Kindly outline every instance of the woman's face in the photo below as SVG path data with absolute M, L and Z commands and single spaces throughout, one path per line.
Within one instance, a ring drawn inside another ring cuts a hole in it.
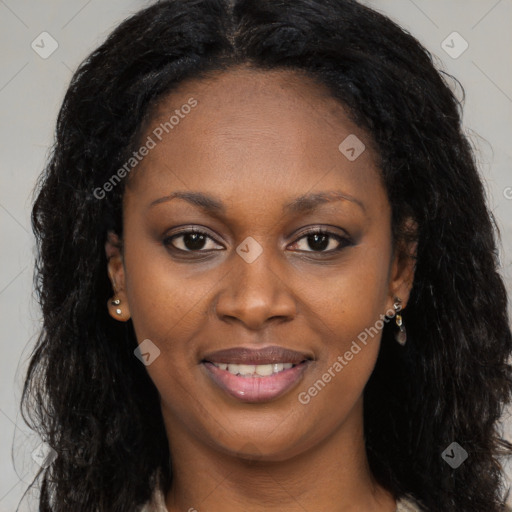
M 379 346 L 383 315 L 392 310 L 395 295 L 406 303 L 412 279 L 411 268 L 392 255 L 390 207 L 367 135 L 349 120 L 340 104 L 321 87 L 289 71 L 262 72 L 240 67 L 207 80 L 186 82 L 162 102 L 142 141 L 149 149 L 129 179 L 124 199 L 124 253 L 122 258 L 108 242 L 109 269 L 121 300 L 122 316 L 110 311 L 120 321 L 131 317 L 137 337 L 149 362 L 146 368 L 160 394 L 165 423 L 171 441 L 185 435 L 223 452 L 249 457 L 256 454 L 278 461 L 299 454 L 350 424 L 356 426 L 362 415 L 362 393 L 376 362 Z M 273 345 L 299 354 L 249 354 L 241 352 L 222 355 L 213 353 L 234 348 L 258 350 Z M 242 367 L 242 371 L 272 376 L 234 376 L 238 369 L 228 363 L 258 363 L 258 369 Z M 291 368 L 272 365 L 280 363 L 301 363 Z M 308 234 L 313 228 L 329 235 Z M 183 234 L 194 228 L 200 235 Z

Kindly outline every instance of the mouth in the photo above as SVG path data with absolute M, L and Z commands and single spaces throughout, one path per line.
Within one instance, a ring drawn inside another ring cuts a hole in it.
M 207 355 L 201 362 L 211 380 L 215 385 L 228 394 L 244 402 L 265 402 L 276 399 L 289 391 L 298 384 L 307 368 L 314 358 L 309 354 L 305 354 L 280 347 L 273 346 L 258 350 L 243 348 L 228 349 Z
M 207 361 L 222 370 L 227 371 L 233 375 L 244 377 L 266 377 L 277 374 L 285 370 L 287 370 L 305 362 L 305 360 L 300 363 L 294 364 L 290 362 L 280 363 L 252 365 L 248 364 L 224 363 L 215 363 Z

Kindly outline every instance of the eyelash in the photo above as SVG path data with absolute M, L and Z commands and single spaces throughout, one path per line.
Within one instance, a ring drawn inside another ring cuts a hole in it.
M 330 238 L 334 238 L 341 245 L 335 249 L 332 249 L 328 251 L 297 251 L 316 254 L 331 254 L 339 252 L 347 246 L 352 245 L 352 242 L 350 238 L 330 232 L 320 228 L 313 228 L 303 233 L 293 244 L 295 244 L 299 241 L 308 236 L 316 234 L 322 235 L 326 235 Z M 197 229 L 188 229 L 167 237 L 163 240 L 163 244 L 167 247 L 175 251 L 185 253 L 207 253 L 213 251 L 218 251 L 221 249 L 199 250 L 185 250 L 177 248 L 172 245 L 172 241 L 177 238 L 190 234 L 196 234 L 203 235 L 217 243 L 212 237 L 205 232 Z

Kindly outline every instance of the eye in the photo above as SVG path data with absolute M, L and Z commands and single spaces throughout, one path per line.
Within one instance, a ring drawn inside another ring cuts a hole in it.
M 205 244 L 207 245 L 208 240 L 214 242 L 213 238 L 206 233 L 192 228 L 191 230 L 183 231 L 166 238 L 163 241 L 164 245 L 169 246 L 177 250 L 187 252 L 205 252 L 209 250 L 219 250 L 211 247 L 205 249 Z
M 350 239 L 334 233 L 317 228 L 316 229 L 312 229 L 307 232 L 294 243 L 295 246 L 299 245 L 301 240 L 305 240 L 303 246 L 308 246 L 313 250 L 309 250 L 299 247 L 299 249 L 308 252 L 331 253 L 339 251 L 352 243 Z M 325 249 L 330 248 L 329 251 Z
M 298 251 L 324 253 L 331 253 L 339 251 L 352 243 L 350 239 L 346 237 L 324 230 L 318 228 L 310 230 L 303 234 L 292 246 L 300 246 L 300 241 L 305 240 L 302 248 L 298 247 Z M 195 229 L 189 229 L 165 238 L 163 242 L 164 245 L 181 252 L 206 252 L 214 250 L 221 250 L 223 247 L 216 243 L 214 239 L 205 232 Z M 303 247 L 308 245 L 312 250 Z M 207 246 L 210 240 L 210 247 Z

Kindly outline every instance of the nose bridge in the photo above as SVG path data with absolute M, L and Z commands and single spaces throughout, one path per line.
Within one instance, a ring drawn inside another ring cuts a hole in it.
M 272 249 L 266 244 L 260 242 L 251 237 L 248 237 L 238 245 L 232 256 L 231 269 L 227 277 L 227 285 L 223 290 L 218 298 L 217 305 L 217 315 L 225 319 L 228 317 L 237 318 L 249 327 L 255 329 L 268 319 L 274 317 L 292 317 L 295 313 L 295 303 L 290 290 L 280 273 L 281 266 L 276 259 Z
M 247 239 L 236 248 L 236 256 L 233 257 L 233 269 L 236 276 L 234 282 L 239 283 L 236 287 L 236 293 L 245 292 L 251 292 L 252 295 L 259 290 L 263 294 L 275 293 L 275 281 L 279 280 L 276 274 L 278 271 L 275 257 L 272 250 L 267 245 L 265 247 L 253 239 L 247 240 Z

